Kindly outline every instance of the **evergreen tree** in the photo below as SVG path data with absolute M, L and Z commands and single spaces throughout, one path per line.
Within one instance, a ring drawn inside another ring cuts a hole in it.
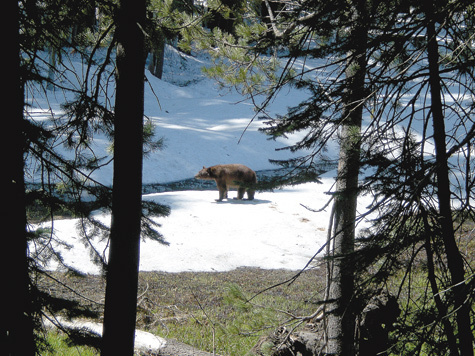
M 439 64 L 439 48 L 436 29 L 436 13 L 441 9 L 436 9 L 434 5 L 424 3 L 422 7 L 427 23 L 426 27 L 428 68 L 428 81 L 430 92 L 432 121 L 434 133 L 435 156 L 435 162 L 437 166 L 436 180 L 441 232 L 443 236 L 444 247 L 454 295 L 454 310 L 456 310 L 456 320 L 458 333 L 459 355 L 473 355 L 473 335 L 471 327 L 471 306 L 467 303 L 469 294 L 465 282 L 465 270 L 463 258 L 458 248 L 455 237 L 453 215 L 451 200 L 451 191 L 449 177 L 449 165 L 447 151 L 446 132 L 442 100 L 442 91 Z
M 473 294 L 466 289 L 467 277 L 462 256 L 454 238 L 454 229 L 461 230 L 464 223 L 473 219 L 473 212 L 468 203 L 473 192 L 470 175 L 465 169 L 474 163 L 464 147 L 473 139 L 472 107 L 462 96 L 473 92 L 473 48 L 466 39 L 465 26 L 473 19 L 472 6 L 463 1 L 439 3 L 435 12 L 428 3 L 414 5 L 411 12 L 399 13 L 399 25 L 385 31 L 391 40 L 384 56 L 393 56 L 393 61 L 388 61 L 387 76 L 375 71 L 379 77 L 377 86 L 385 99 L 373 106 L 374 118 L 371 129 L 380 134 L 380 139 L 368 140 L 374 156 L 366 161 L 377 170 L 368 176 L 366 187 L 377 193 L 373 206 L 379 217 L 369 235 L 363 239 L 359 258 L 369 265 L 380 265 L 373 278 L 376 285 L 384 285 L 401 267 L 401 255 L 413 261 L 407 265 L 405 277 L 401 279 L 399 288 L 412 295 L 411 275 L 421 273 L 416 261 L 421 258 L 427 262 L 427 292 L 413 299 L 418 299 L 418 319 L 407 332 L 419 334 L 416 349 L 429 348 L 438 353 L 464 354 L 472 349 L 471 327 L 467 321 L 470 316 L 470 305 L 473 301 Z M 425 333 L 422 324 L 431 321 L 444 331 L 435 336 L 433 327 Z M 460 202 L 461 209 L 454 211 L 451 207 L 454 201 Z M 411 306 L 405 310 L 405 317 L 411 314 Z M 450 88 L 457 88 L 458 93 L 455 97 Z M 445 103 L 446 98 L 453 99 L 453 104 Z M 455 306 L 458 315 L 450 314 Z M 450 290 L 450 293 L 440 294 L 441 290 Z M 466 181 L 453 179 L 458 175 Z M 402 123 L 403 129 L 392 123 Z M 468 333 L 462 340 L 461 335 L 464 331 Z M 460 220 L 455 223 L 454 216 Z M 402 327 L 397 333 L 403 333 Z M 409 96 L 410 100 L 402 99 Z
M 12 120 L 12 134 L 21 135 L 21 139 L 15 140 L 15 149 L 23 149 L 10 157 L 17 158 L 21 155 L 26 162 L 19 173 L 20 161 L 15 162 L 17 169 L 11 171 L 19 176 L 13 180 L 23 189 L 24 199 L 19 194 L 14 200 L 19 207 L 26 208 L 28 218 L 38 222 L 54 220 L 57 214 L 74 216 L 81 219 L 79 234 L 86 246 L 90 247 L 91 259 L 107 270 L 108 258 L 93 247 L 93 239 L 108 239 L 109 228 L 89 214 L 97 208 L 111 209 L 113 188 L 96 181 L 91 177 L 95 171 L 112 162 L 112 158 L 108 156 L 100 157 L 94 150 L 93 140 L 100 134 L 112 138 L 115 132 L 114 110 L 109 100 L 115 87 L 113 80 L 116 42 L 114 33 L 116 4 L 106 1 L 95 1 L 95 5 L 101 15 L 100 23 L 93 24 L 90 16 L 92 12 L 80 6 L 80 2 L 32 1 L 27 0 L 18 3 L 20 16 L 20 31 L 16 31 L 20 48 L 16 53 L 21 63 L 20 83 L 11 84 L 11 88 L 18 87 L 21 91 L 21 98 L 25 97 L 25 105 L 19 103 L 18 110 L 25 119 L 20 122 Z M 23 289 L 22 298 L 28 302 L 31 308 L 30 312 L 24 310 L 22 315 L 40 317 L 44 309 L 56 310 L 55 307 L 43 309 L 47 303 L 58 303 L 57 299 L 49 298 L 36 288 L 34 274 L 49 275 L 41 269 L 52 258 L 68 271 L 78 272 L 65 264 L 60 253 L 56 252 L 56 246 L 65 243 L 54 237 L 54 231 L 47 229 L 38 229 L 26 235 L 26 220 L 22 222 L 23 237 L 11 241 L 18 246 L 29 238 L 28 269 L 30 276 L 28 293 Z M 163 242 L 151 217 L 168 213 L 169 208 L 150 202 L 145 202 L 139 206 L 139 234 Z M 66 98 L 61 113 L 46 107 L 40 108 L 52 113 L 48 121 L 38 120 L 31 113 L 30 106 L 46 100 L 50 92 L 47 88 L 48 84 L 54 85 L 55 95 Z M 148 126 L 141 134 L 141 150 L 147 151 L 158 147 Z M 47 49 L 53 47 L 57 57 L 55 66 L 51 66 L 45 55 Z M 84 70 L 79 71 L 73 65 L 78 62 L 82 63 Z M 25 337 L 21 344 L 26 348 L 31 340 Z M 27 177 L 26 189 L 19 178 Z M 21 265 L 23 259 L 19 257 L 14 261 Z M 143 85 L 143 73 L 138 77 Z M 52 70 L 55 76 L 47 76 Z M 142 120 L 138 130 L 144 126 Z M 123 103 L 131 102 L 128 97 Z M 20 278 L 15 281 L 19 287 Z M 143 62 L 145 56 L 139 56 Z M 73 28 L 74 36 L 70 35 Z
M 116 82 L 116 97 L 114 121 L 114 170 L 112 204 L 112 214 L 109 259 L 107 270 L 107 279 L 103 334 L 102 355 L 134 355 L 135 328 L 137 297 L 142 206 L 141 202 L 142 186 L 144 88 L 145 50 L 143 29 L 145 20 L 146 4 L 145 0 L 121 0 L 118 8 L 116 33 L 117 45 L 116 63 L 117 67 Z
M 24 163 L 25 137 L 23 133 L 24 126 L 23 113 L 23 86 L 21 82 L 20 66 L 19 25 L 19 10 L 18 3 L 9 1 L 5 7 L 5 13 L 9 19 L 6 23 L 5 33 L 10 38 L 7 42 L 4 55 L 5 59 L 4 63 L 9 72 L 3 82 L 4 92 L 8 101 L 7 118 L 4 123 L 4 130 L 9 136 L 2 141 L 1 149 L 5 157 L 2 178 L 2 184 L 5 189 L 5 195 L 0 214 L 3 228 L 2 235 L 2 244 L 1 267 L 4 272 L 4 294 L 2 299 L 4 312 L 0 322 L 0 353 L 4 355 L 34 355 L 36 350 L 33 331 L 33 305 L 31 296 L 30 281 L 28 275 L 27 244 L 25 197 L 24 174 Z
M 438 3 L 434 13 L 427 17 L 427 7 L 407 1 L 375 2 L 344 1 L 327 3 L 308 1 L 303 4 L 292 3 L 283 11 L 274 13 L 272 25 L 262 26 L 258 18 L 240 32 L 245 35 L 238 42 L 224 35 L 215 49 L 217 66 L 209 71 L 225 84 L 239 86 L 247 93 L 268 93 L 267 98 L 258 109 L 262 114 L 274 94 L 286 84 L 292 84 L 311 93 L 308 99 L 288 111 L 287 115 L 266 118 L 269 126 L 265 131 L 274 137 L 284 137 L 296 132 L 304 132 L 303 139 L 288 148 L 293 151 L 304 149 L 312 152 L 290 161 L 276 162 L 289 167 L 313 167 L 318 159 L 325 159 L 325 146 L 336 139 L 340 145 L 340 165 L 335 196 L 335 217 L 339 220 L 338 203 L 342 196 L 346 199 L 344 207 L 354 212 L 343 225 L 334 225 L 333 243 L 337 254 L 331 259 L 334 268 L 343 261 L 355 271 L 354 285 L 350 273 L 344 285 L 354 291 L 347 294 L 335 291 L 333 296 L 346 303 L 345 313 L 353 320 L 353 330 L 357 325 L 354 316 L 360 313 L 369 299 L 391 283 L 405 261 L 402 256 L 410 255 L 406 276 L 420 270 L 416 262 L 424 245 L 429 264 L 427 286 L 432 292 L 419 297 L 421 313 L 410 329 L 403 323 L 396 333 L 399 337 L 417 331 L 419 339 L 416 348 L 430 347 L 442 353 L 448 349 L 461 353 L 470 348 L 473 339 L 467 335 L 463 341 L 453 332 L 459 328 L 470 334 L 472 330 L 468 322 L 473 295 L 466 287 L 470 284 L 460 258 L 460 252 L 452 237 L 453 220 L 454 211 L 450 207 L 450 199 L 457 198 L 463 207 L 459 216 L 466 218 L 473 215 L 469 202 L 472 190 L 470 143 L 473 139 L 473 105 L 468 98 L 473 97 L 473 47 L 464 30 L 473 20 L 473 6 L 464 0 Z M 371 229 L 357 240 L 354 253 L 351 238 L 347 239 L 346 251 L 337 250 L 339 234 L 372 213 L 378 216 Z M 359 192 L 371 192 L 376 197 L 368 213 L 357 216 L 351 195 Z M 353 172 L 366 170 L 367 177 L 363 185 L 357 183 L 355 174 L 351 185 L 344 189 L 345 156 L 350 153 L 354 149 L 350 163 L 355 166 Z M 453 126 L 449 129 L 439 128 L 439 140 L 429 127 L 431 116 L 434 122 L 443 118 Z M 444 332 L 436 336 L 424 331 L 422 320 L 433 320 L 435 325 L 442 325 Z M 312 60 L 318 64 L 308 70 L 296 67 L 296 58 Z M 450 98 L 455 105 L 442 104 L 445 115 L 435 106 L 438 98 Z M 413 293 L 408 276 L 400 281 L 399 290 L 407 288 L 409 296 Z M 448 184 L 447 177 L 466 177 L 458 185 Z M 445 265 L 445 259 L 459 261 L 448 265 L 448 275 L 436 266 Z M 335 338 L 343 337 L 341 319 L 335 327 Z M 341 353 L 337 342 L 325 351 L 332 353 Z M 284 59 L 282 70 L 275 76 L 277 59 Z M 362 110 L 363 132 L 359 133 L 358 110 Z M 449 316 L 457 305 L 457 322 Z M 461 89 L 456 96 L 449 90 L 455 85 Z M 432 157 L 429 147 L 437 147 L 438 153 Z M 334 299 L 328 298 L 330 307 L 338 305 Z M 452 291 L 441 299 L 440 290 Z M 436 194 L 443 194 L 446 198 L 432 199 Z M 436 300 L 436 311 L 428 300 Z M 429 36 L 431 23 L 436 27 Z M 227 60 L 221 60 L 218 55 L 225 55 Z M 456 165 L 446 164 L 450 158 Z M 374 354 L 386 351 L 373 349 Z M 440 80 L 441 88 L 433 85 Z M 405 308 L 406 318 L 411 311 Z
M 188 27 L 193 22 L 194 6 L 192 2 L 188 1 L 180 1 L 176 0 L 170 1 L 157 0 L 149 2 L 148 7 L 149 16 L 148 23 L 148 42 L 149 51 L 151 56 L 148 67 L 149 71 L 160 80 L 162 77 L 164 61 L 165 47 L 166 43 L 175 41 L 181 30 L 185 30 L 187 26 L 186 23 L 188 20 Z
M 368 17 L 365 0 L 351 3 L 348 9 L 352 22 L 351 27 L 347 29 L 349 33 L 349 41 L 354 44 L 349 50 L 345 75 L 346 83 L 342 97 L 343 108 L 340 135 L 340 148 L 334 207 L 334 215 L 331 256 L 333 260 L 328 271 L 330 280 L 328 295 L 330 303 L 326 310 L 328 314 L 328 324 L 326 353 L 332 355 L 353 355 L 355 351 L 354 328 L 356 311 L 353 306 L 354 300 L 355 280 L 352 258 L 355 247 L 355 228 L 357 213 L 358 182 L 359 178 L 361 141 L 361 128 L 363 117 L 363 104 L 365 97 L 365 83 L 367 60 Z

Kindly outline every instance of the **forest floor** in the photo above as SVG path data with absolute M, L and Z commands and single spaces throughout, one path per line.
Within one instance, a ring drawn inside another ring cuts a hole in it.
M 324 284 L 324 267 L 309 269 L 293 282 L 293 279 L 299 271 L 281 270 L 267 270 L 256 268 L 240 268 L 226 272 L 189 272 L 175 273 L 153 272 L 140 272 L 139 281 L 137 320 L 137 328 L 159 335 L 167 340 L 167 345 L 156 355 L 169 356 L 173 355 L 190 356 L 203 356 L 215 354 L 227 355 L 229 346 L 220 346 L 214 339 L 216 325 L 226 325 L 236 319 L 233 305 L 228 302 L 230 290 L 237 287 L 247 299 L 264 292 L 254 299 L 260 303 L 271 305 L 273 300 L 279 300 L 287 306 L 290 314 L 309 315 L 316 309 Z M 98 275 L 80 276 L 56 272 L 50 273 L 39 278 L 38 283 L 40 290 L 49 291 L 53 297 L 63 298 L 77 302 L 83 310 L 95 312 L 99 316 L 94 320 L 100 322 L 103 314 L 105 286 L 105 278 Z M 211 323 L 213 327 L 213 342 L 217 345 L 210 350 L 210 343 L 204 343 L 205 336 L 187 339 L 176 333 L 174 329 L 188 328 L 193 324 L 202 329 L 201 333 L 211 333 Z M 257 338 L 250 338 L 249 350 Z M 207 349 L 212 352 L 200 351 Z M 264 334 L 271 332 L 270 328 Z

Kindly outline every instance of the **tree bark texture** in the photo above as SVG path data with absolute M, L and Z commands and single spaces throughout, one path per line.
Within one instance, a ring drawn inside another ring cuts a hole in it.
M 354 250 L 356 210 L 358 190 L 358 179 L 360 163 L 361 129 L 364 92 L 364 84 L 366 69 L 366 42 L 367 32 L 364 21 L 364 1 L 355 1 L 352 7 L 354 11 L 354 26 L 351 30 L 354 41 L 354 48 L 349 54 L 346 72 L 347 83 L 343 99 L 344 107 L 340 132 L 340 149 L 335 201 L 334 229 L 333 238 L 332 260 L 330 274 L 329 297 L 327 309 L 327 314 L 326 355 L 354 355 L 355 351 L 355 313 L 352 306 L 352 300 L 354 293 L 354 267 L 352 261 L 352 257 Z
M 134 343 L 140 240 L 142 173 L 144 89 L 144 69 L 145 65 L 143 24 L 145 17 L 145 0 L 121 0 L 119 4 L 117 23 L 117 63 L 114 146 L 114 165 L 112 211 L 109 259 L 107 276 L 102 355 L 133 355 Z

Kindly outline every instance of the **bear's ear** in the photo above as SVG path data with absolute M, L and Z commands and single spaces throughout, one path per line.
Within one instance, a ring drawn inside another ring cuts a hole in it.
M 204 167 L 203 165 L 203 169 L 206 169 L 205 165 Z

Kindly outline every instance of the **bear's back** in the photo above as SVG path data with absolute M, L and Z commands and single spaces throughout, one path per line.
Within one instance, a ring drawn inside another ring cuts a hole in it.
M 238 182 L 248 184 L 252 184 L 257 182 L 257 178 L 256 174 L 253 170 L 246 166 L 241 164 L 225 164 L 223 165 L 218 165 L 211 167 L 213 174 L 218 179 L 226 181 L 227 184 L 231 186 L 237 186 L 233 182 Z

